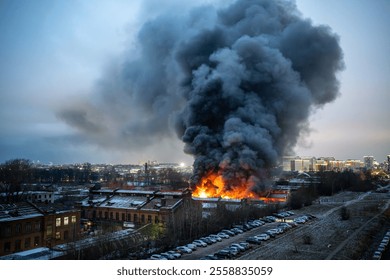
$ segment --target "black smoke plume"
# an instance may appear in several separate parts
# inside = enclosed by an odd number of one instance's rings
[[[121,142],[119,146],[131,148],[131,143],[171,136],[173,126],[177,134],[185,144],[185,152],[194,156],[194,185],[208,172],[220,173],[231,186],[245,181],[255,185],[264,169],[274,166],[280,157],[292,150],[303,130],[307,130],[309,114],[338,97],[339,83],[335,74],[343,68],[342,51],[339,45],[339,38],[326,26],[314,26],[310,20],[302,17],[293,2],[280,0],[239,0],[227,7],[219,9],[212,6],[199,7],[184,15],[162,15],[146,23],[139,32],[138,43],[140,50],[136,59],[128,59],[104,79],[99,88],[101,104],[94,105],[100,108],[99,123],[89,116],[90,108],[66,109],[59,114],[66,121],[99,140],[108,132],[111,138]]]

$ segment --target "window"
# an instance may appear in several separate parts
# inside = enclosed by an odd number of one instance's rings
[[[141,215],[141,222],[144,223],[145,221],[145,215]]]
[[[99,211],[99,218],[103,218],[102,213],[102,211]]]
[[[40,237],[39,236],[35,236],[34,239],[34,246],[37,247],[40,245]]]
[[[5,236],[8,236],[6,237],[11,236],[12,230],[11,226],[6,226],[5,231]]]
[[[76,223],[76,216],[72,216],[71,219],[71,223]]]
[[[21,240],[15,240],[15,251],[20,251],[21,249]]]
[[[150,215],[148,215],[148,223],[151,223],[152,221],[152,216]]]
[[[31,243],[31,238],[29,237],[25,239],[24,246],[25,249],[30,247]]]
[[[125,213],[122,213],[121,218],[122,216],[122,221],[125,221]]]
[[[69,217],[64,217],[64,225],[68,225],[69,223]]]
[[[159,222],[158,216],[155,216],[155,224],[158,224]]]
[[[130,221],[131,221],[131,214],[127,214],[127,220]]]
[[[61,225],[61,218],[56,218],[56,227],[62,226]]]
[[[108,219],[108,212],[105,212],[105,219]]]
[[[21,224],[16,224],[15,228],[15,232],[17,233],[21,233],[21,228],[22,228]]]
[[[35,228],[34,226],[36,232],[39,232],[41,229],[41,223],[40,222],[36,222],[35,224]]]
[[[110,218],[112,221],[113,217],[113,212],[110,212]]]
[[[137,214],[134,214],[134,222],[138,222],[138,218]]]
[[[11,242],[6,242],[4,243],[4,247],[3,251],[6,252],[6,253],[11,251]]]
[[[69,237],[69,233],[66,229],[66,231],[64,231],[64,240],[67,240]]]
[[[119,213],[117,211],[116,214],[115,219],[118,220],[119,220]]]
[[[46,234],[49,238],[52,234],[52,225],[48,225],[46,229]]]
[[[57,240],[61,239],[61,233],[60,232],[56,232],[55,237]]]
[[[26,233],[30,233],[32,231],[32,227],[31,223],[26,223],[25,226],[25,231]]]

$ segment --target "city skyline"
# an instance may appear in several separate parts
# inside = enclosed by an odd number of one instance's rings
[[[94,100],[96,106],[101,101],[96,92],[107,74],[115,70],[115,64],[123,63],[124,53],[137,52],[137,33],[145,22],[179,7],[184,13],[192,7],[211,2],[198,0],[190,4],[184,4],[179,1],[166,1],[165,5],[153,5],[153,1],[118,1],[91,3],[84,1],[59,1],[55,3],[51,1],[3,1],[0,5],[0,57],[3,62],[0,66],[0,111],[2,136],[0,142],[0,162],[15,158],[24,158],[45,163],[52,162],[56,164],[81,162],[104,163],[133,163],[154,160],[161,162],[184,162],[188,165],[192,164],[193,158],[183,152],[183,144],[174,133],[168,131],[145,138],[137,138],[137,131],[143,131],[141,126],[123,141],[114,135],[104,138],[86,137],[78,132],[79,127],[69,125],[59,113],[63,107],[76,104],[81,108],[87,108],[86,100]],[[390,151],[390,132],[388,104],[390,100],[388,75],[390,71],[390,37],[386,34],[390,21],[387,16],[390,11],[390,2],[377,0],[374,5],[368,0],[350,1],[319,1],[297,0],[295,4],[305,18],[310,18],[314,25],[328,25],[339,38],[344,57],[345,69],[338,74],[340,85],[339,95],[334,101],[314,110],[309,119],[310,124],[306,132],[302,134],[295,149],[295,155],[321,157],[332,156],[338,159],[361,159],[365,156],[373,156],[379,162],[383,162]],[[115,121],[131,116],[126,112],[116,114]],[[90,115],[99,120],[102,112],[91,110]],[[226,1],[210,1],[216,6],[226,5]],[[129,106],[129,111],[137,109]],[[80,115],[71,117],[84,118]]]

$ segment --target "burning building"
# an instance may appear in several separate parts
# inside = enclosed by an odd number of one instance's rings
[[[270,169],[285,155],[291,154],[298,140],[310,131],[308,121],[311,113],[336,99],[339,93],[339,84],[337,73],[343,69],[343,56],[338,37],[329,26],[313,24],[311,20],[303,17],[292,0],[237,0],[231,4],[220,7],[208,5],[178,14],[160,14],[144,24],[138,33],[136,46],[140,46],[133,56],[124,58],[118,69],[114,69],[101,79],[98,90],[105,103],[100,105],[92,101],[77,106],[71,105],[59,112],[59,117],[79,130],[84,136],[102,145],[128,150],[131,146],[138,150],[158,139],[169,139],[173,131],[185,143],[184,151],[194,157],[194,172],[191,183],[195,196],[237,198],[256,197],[267,188]]]

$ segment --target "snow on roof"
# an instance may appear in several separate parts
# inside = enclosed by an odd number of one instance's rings
[[[131,208],[137,208],[138,206],[142,206],[148,199],[147,197],[135,196],[114,196],[100,204],[101,207],[120,208],[126,208],[124,209]]]
[[[183,191],[159,191],[155,194],[157,195],[168,196],[181,196],[183,195]]]
[[[155,191],[139,190],[117,190],[116,193],[121,194],[121,193],[126,194],[149,194],[151,195],[155,193]]]
[[[155,198],[151,200],[142,207],[142,209],[147,210],[157,210],[161,208],[174,208],[183,200],[180,198],[172,198],[168,199],[160,198]]]
[[[55,258],[63,255],[65,253],[52,250],[46,247],[38,247],[40,248],[36,248],[29,250],[16,253],[0,257],[0,260],[47,260]]]
[[[21,203],[9,204],[1,204],[0,211],[0,221],[8,221],[15,220],[28,219],[43,216],[41,212],[30,204],[25,202],[19,202]]]
[[[89,206],[91,201],[94,204],[100,203],[107,199],[107,196],[105,195],[93,195],[93,197],[88,197],[82,200],[81,202],[82,206]]]

